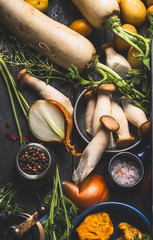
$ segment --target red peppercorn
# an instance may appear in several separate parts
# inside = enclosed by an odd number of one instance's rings
[[[8,136],[9,138],[10,134],[9,131],[8,133],[7,131],[6,136]]]
[[[7,127],[11,126],[10,125],[10,122],[8,122],[4,125]]]

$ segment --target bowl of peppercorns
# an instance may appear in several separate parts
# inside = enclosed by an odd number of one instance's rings
[[[48,149],[42,145],[38,143],[29,143],[20,149],[16,157],[16,161],[15,163],[18,174],[21,177],[27,182],[32,182],[35,184],[41,184],[45,183],[49,180],[50,180],[53,175],[55,170],[55,166],[54,161]]]

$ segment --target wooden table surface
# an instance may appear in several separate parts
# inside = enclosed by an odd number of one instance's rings
[[[19,141],[11,141],[6,135],[7,131],[13,135],[17,136],[18,134],[9,98],[6,86],[4,80],[0,74],[0,186],[8,182],[16,180],[16,172],[14,166],[15,157],[19,149]],[[127,203],[141,211],[150,221],[151,219],[151,186],[148,192],[145,191],[145,176],[141,186],[137,191],[124,193],[116,193],[111,191],[110,201],[117,201]],[[74,20],[82,16],[70,0],[51,0],[46,14],[52,18],[69,26]],[[78,157],[74,157],[66,151],[64,145],[60,144],[53,144],[53,146],[59,168],[61,179],[64,178],[71,180],[72,173],[78,162]],[[74,106],[78,96],[83,89],[73,89],[71,85],[62,82],[57,80],[54,80],[49,83],[70,98],[73,106]],[[90,38],[96,47],[98,55],[100,45],[112,39],[112,34],[105,30],[96,30],[96,28]],[[25,191],[24,202],[27,213],[33,213],[39,204],[34,195],[33,190],[29,187],[25,187]],[[85,148],[86,144],[82,139],[74,126],[71,137],[72,143],[76,145],[76,150],[79,152]],[[112,155],[108,153],[104,153],[100,161],[94,171],[99,174],[105,174],[105,167]],[[15,99],[15,101],[22,130],[24,136],[29,136],[30,134],[27,123]],[[34,103],[34,100],[39,99],[39,96],[30,89],[26,88],[21,91],[29,104]],[[50,189],[49,185],[35,189],[40,193],[42,199]],[[145,175],[151,164],[151,157],[148,157],[145,161]],[[17,68],[9,67],[10,71],[16,79],[18,73],[16,69]],[[143,142],[133,151],[136,152],[142,148],[145,142]],[[10,128],[6,127],[6,122],[10,122]]]

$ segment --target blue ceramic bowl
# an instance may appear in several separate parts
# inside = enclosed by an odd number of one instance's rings
[[[101,203],[93,206],[89,208],[80,215],[79,216],[74,223],[74,227],[71,232],[70,235],[69,240],[79,240],[78,233],[77,235],[76,229],[88,215],[95,213],[102,212],[107,212],[109,215],[114,227],[114,232],[112,236],[111,235],[110,240],[115,240],[119,237],[121,233],[119,229],[118,228],[119,223],[124,222],[126,222],[134,227],[135,227],[139,229],[144,233],[146,233],[150,234],[150,223],[148,219],[139,211],[135,208],[129,205],[123,203],[117,202],[104,202],[106,203]]]

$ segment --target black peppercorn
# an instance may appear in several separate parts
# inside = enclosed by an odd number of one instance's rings
[[[40,174],[46,170],[48,166],[49,162],[48,156],[47,156],[46,152],[45,152],[41,149],[37,147],[30,147],[32,146],[28,147],[22,152],[21,153],[19,157],[19,165],[22,171],[30,175],[36,175]]]

